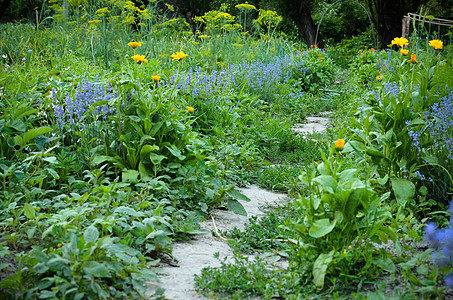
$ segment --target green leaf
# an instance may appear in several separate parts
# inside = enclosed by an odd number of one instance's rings
[[[385,157],[383,153],[375,148],[368,148],[365,153],[371,156],[375,157],[379,157],[383,158]]]
[[[324,253],[320,254],[314,263],[313,268],[313,272],[314,282],[317,288],[322,289],[324,285],[324,283],[326,272],[330,263],[331,263],[333,259],[334,249],[327,254]]]
[[[47,261],[46,265],[50,269],[54,271],[59,270],[61,270],[66,267],[69,263],[69,261],[68,260],[61,257],[56,257]]]
[[[187,157],[183,155],[182,154],[181,150],[176,147],[175,145],[170,145],[172,146],[165,146],[171,153],[174,156],[181,160],[183,160]]]
[[[228,199],[227,201],[229,210],[236,214],[244,216],[247,216],[247,213],[241,203],[234,199]]]
[[[94,226],[90,226],[85,230],[84,235],[85,244],[86,243],[94,243],[98,240],[99,236],[99,232],[97,228]]]
[[[87,276],[97,277],[110,278],[111,276],[106,266],[103,264],[99,262],[95,261],[89,261],[83,268],[83,270]]]
[[[318,183],[322,186],[323,190],[333,194],[335,191],[337,182],[336,181],[332,176],[328,175],[321,175],[312,179],[316,182]]]
[[[35,226],[31,227],[31,228],[27,230],[27,234],[28,238],[29,239],[31,240],[36,232],[36,226]]]
[[[228,196],[229,196],[236,200],[250,202],[251,200],[246,196],[238,191],[234,190],[230,190],[226,192]]]
[[[51,176],[56,180],[58,180],[60,178],[57,172],[54,170],[50,168],[46,168],[46,169]]]
[[[121,213],[132,216],[137,217],[143,217],[144,215],[144,213],[142,212],[138,212],[134,209],[130,207],[124,206],[122,206],[115,209],[115,213]]]
[[[54,156],[48,156],[50,157],[46,157],[42,158],[42,160],[48,162],[52,164],[57,164],[58,162],[57,158]]]
[[[415,185],[410,181],[406,179],[402,178],[394,177],[390,178],[391,182],[393,191],[395,195],[395,197],[397,201],[400,205],[405,205],[415,194]]]
[[[122,182],[130,182],[134,183],[138,182],[139,171],[130,169],[122,172]]]
[[[157,153],[150,153],[149,157],[151,161],[154,165],[160,164],[162,161],[162,160],[166,159],[166,156],[155,154]]]
[[[38,136],[49,132],[53,130],[49,127],[39,127],[37,128],[33,128],[29,130],[24,134],[22,142],[23,144],[20,146],[24,146],[32,139],[33,139]]]
[[[154,151],[159,150],[159,147],[155,145],[145,145],[141,148],[140,153],[140,159],[143,160],[145,158],[149,157],[149,154]]]
[[[28,219],[35,219],[36,217],[36,213],[35,209],[31,204],[27,203],[25,203],[24,208],[24,212],[25,214]]]
[[[309,230],[309,235],[314,238],[319,238],[326,235],[331,232],[334,228],[336,224],[336,220],[334,220],[332,224],[328,218],[323,218],[325,219],[320,219],[315,221],[312,225]]]
[[[390,272],[388,273],[393,274],[396,270],[396,268],[393,262],[390,258],[386,257],[379,257],[381,258],[373,259],[372,262],[374,264],[385,271]]]

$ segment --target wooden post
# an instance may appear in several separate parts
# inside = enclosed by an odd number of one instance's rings
[[[411,20],[409,16],[405,16],[402,21],[402,37],[405,38],[409,35],[410,22]]]
[[[63,14],[64,17],[68,17],[68,10],[69,6],[68,4],[68,0],[63,0],[62,7],[64,9]]]

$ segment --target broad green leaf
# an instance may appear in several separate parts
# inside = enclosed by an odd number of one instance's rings
[[[61,270],[66,267],[69,263],[69,261],[68,260],[61,257],[56,257],[47,261],[46,265],[52,270]]]
[[[234,199],[228,199],[227,201],[229,210],[236,214],[244,216],[247,216],[247,213],[241,203]]]
[[[84,235],[85,244],[86,243],[94,243],[98,240],[99,236],[99,232],[97,228],[94,226],[90,226],[85,230]]]
[[[392,177],[390,178],[391,182],[393,191],[395,195],[395,197],[397,201],[400,205],[405,205],[415,194],[415,187],[413,183],[405,178]]]
[[[377,181],[380,185],[385,185],[388,181],[389,177],[387,173],[383,178],[378,178]]]
[[[183,160],[187,157],[184,155],[183,156],[181,150],[176,147],[175,145],[170,145],[172,146],[165,146],[172,154],[174,156],[181,160]]]
[[[53,130],[49,127],[39,127],[37,128],[33,128],[29,130],[26,132],[25,133],[23,137],[23,145],[20,146],[25,146],[28,142],[29,141],[40,135],[42,135],[51,131]]]
[[[27,234],[28,238],[29,239],[31,240],[34,236],[36,232],[36,226],[35,226],[31,227],[31,228],[27,230]]]
[[[323,218],[325,219],[320,219],[315,221],[312,225],[309,230],[309,234],[310,236],[315,238],[319,238],[326,235],[331,232],[334,228],[336,224],[336,220],[334,220],[332,224],[328,218]]]
[[[109,156],[99,155],[100,156],[95,156],[92,161],[95,165],[108,161],[109,162],[115,162],[115,159],[113,157]]]
[[[16,130],[22,132],[24,132],[26,129],[27,123],[22,120],[18,119],[11,123],[10,126],[11,127]],[[33,113],[32,111],[31,113]]]
[[[366,154],[367,154],[374,157],[381,157],[381,158],[385,157],[383,153],[380,151],[374,148],[369,148],[366,150]]]
[[[236,200],[250,202],[251,200],[246,196],[238,191],[234,190],[231,190],[226,192],[229,196]]]
[[[78,293],[74,296],[74,300],[80,300],[84,299],[85,295],[85,293],[81,292],[82,293]]]
[[[133,183],[138,182],[139,171],[135,170],[127,170],[122,172],[122,182],[131,182]]]
[[[333,250],[326,254],[324,253],[320,254],[314,263],[313,268],[313,272],[314,282],[317,288],[322,289],[324,285],[324,281],[327,269],[333,258],[334,250]]]
[[[357,171],[357,169],[348,169],[346,170],[345,170],[339,174],[339,179],[344,181],[349,180],[353,178]]]
[[[166,156],[155,154],[157,153],[150,153],[149,157],[150,157],[151,162],[155,165],[160,164],[162,161],[163,160],[167,158]]]
[[[335,191],[337,182],[336,181],[332,176],[328,175],[321,175],[312,179],[314,181],[320,184],[324,191],[326,191],[333,194]]]
[[[89,261],[83,268],[83,270],[87,276],[97,277],[110,278],[111,276],[106,266],[103,264],[99,262],[95,261]]]
[[[159,150],[159,147],[155,145],[145,145],[141,148],[140,153],[140,159],[144,160],[143,159],[148,157],[150,153],[154,151]]]
[[[144,213],[142,212],[138,212],[134,209],[130,207],[124,206],[122,206],[115,209],[115,213],[121,213],[132,216],[136,217],[140,217],[144,216]]]
[[[374,264],[385,271],[390,272],[388,273],[393,274],[396,270],[396,268],[393,262],[390,258],[386,257],[381,257],[376,259],[376,258],[372,260],[373,265]]]
[[[54,156],[48,156],[50,157],[46,157],[42,158],[42,160],[48,162],[52,164],[57,164],[58,162],[57,158]]]
[[[35,219],[36,217],[36,213],[35,209],[31,204],[27,203],[25,203],[24,208],[24,212],[25,214],[28,219]]]
[[[46,168],[46,169],[51,176],[55,179],[58,180],[60,177],[56,171],[50,168]]]
[[[51,291],[48,290],[44,290],[42,291],[37,294],[39,300],[40,299],[51,299],[49,298],[55,299],[55,293]]]

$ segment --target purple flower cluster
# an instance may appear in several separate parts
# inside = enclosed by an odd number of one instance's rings
[[[383,84],[385,85],[384,86],[385,94],[388,94],[394,96],[395,99],[398,99],[398,96],[400,92],[400,90],[397,83],[395,82],[387,82]]]
[[[421,142],[420,144],[421,135],[419,131],[413,130],[411,126],[410,127],[410,122],[407,120],[405,123],[408,129],[408,134],[409,136],[412,140],[412,145],[417,148],[419,154],[422,150],[421,147]]]
[[[88,111],[92,111],[94,119],[96,120],[100,117],[106,118],[107,115],[113,112],[113,109],[107,104],[98,105],[94,107],[91,106],[102,101],[108,101],[111,99],[116,97],[116,94],[109,85],[100,84],[98,81],[93,83],[86,79],[82,79],[81,83],[77,87],[74,98],[70,97],[69,93],[67,93],[63,104],[54,104],[54,116],[61,130],[67,123],[71,126],[84,124],[79,124]],[[56,100],[56,92],[53,88],[52,93],[54,100]]]
[[[428,223],[425,228],[425,239],[428,243],[430,248],[434,249],[432,256],[434,261],[439,267],[444,268],[448,268],[449,271],[451,271],[453,260],[453,217],[451,217],[449,226],[443,229],[438,229],[434,223]],[[450,272],[445,278],[445,285],[453,289],[453,272]],[[453,201],[452,201],[448,210],[453,216]]]
[[[428,126],[428,131],[434,143],[433,148],[438,151],[446,153],[448,159],[453,161],[453,95],[453,91],[449,91],[448,95],[441,98],[439,102],[434,104],[428,111],[426,118],[431,120],[429,128]]]
[[[279,84],[285,84],[298,73],[298,77],[304,76],[308,73],[309,68],[304,67],[304,61],[300,59],[295,59],[295,56],[286,56],[284,57],[278,57],[272,61],[268,62],[243,62],[239,64],[231,65],[221,71],[216,70],[211,72],[204,71],[200,68],[190,70],[183,74],[176,74],[169,78],[169,84],[189,94],[194,98],[201,97],[207,99],[217,95],[226,95],[239,89],[268,98],[273,96],[277,90]],[[300,93],[293,94],[293,96],[300,96]]]

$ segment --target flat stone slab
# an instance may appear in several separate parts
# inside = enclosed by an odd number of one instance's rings
[[[198,235],[194,239],[187,242],[179,242],[174,244],[173,250],[172,254],[178,266],[173,266],[165,264],[161,264],[162,274],[158,276],[161,284],[149,283],[149,297],[153,295],[157,288],[161,288],[165,289],[165,298],[177,300],[209,299],[197,293],[195,289],[194,274],[201,274],[201,270],[206,267],[220,267],[220,261],[226,258],[232,260],[233,254],[227,242],[216,235],[211,234],[215,230],[213,221],[210,219],[201,223],[201,228],[206,230],[205,234]],[[264,215],[260,209],[263,205],[280,203],[286,200],[286,195],[271,192],[254,185],[249,187],[241,189],[242,193],[252,200],[249,202],[241,202],[247,212],[247,216],[241,216],[233,213],[227,210],[215,209],[212,214],[214,218],[217,230],[222,231],[232,230],[235,227],[243,231],[250,216],[259,216]],[[218,252],[220,260],[213,256]]]
[[[302,123],[294,124],[296,125],[292,128],[295,133],[305,135],[305,134],[322,132],[326,130],[330,121],[330,119],[326,117],[322,116],[312,116],[306,118],[307,123]]]

